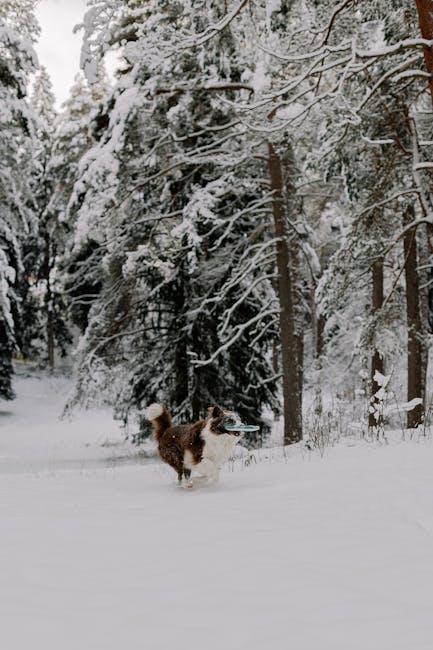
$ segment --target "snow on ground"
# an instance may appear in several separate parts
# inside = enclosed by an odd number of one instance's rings
[[[19,366],[14,384],[18,399],[11,402],[0,402],[0,473],[16,471],[25,471],[34,472],[48,469],[52,471],[61,468],[83,468],[116,462],[140,461],[141,457],[136,448],[125,441],[125,435],[119,423],[113,420],[110,409],[91,410],[76,413],[72,419],[59,420],[71,387],[71,381],[65,377],[52,377]]]
[[[430,650],[433,646],[433,510],[432,487],[433,448],[429,440],[383,445],[347,442],[321,455],[292,449],[285,459],[275,450],[263,450],[253,464],[239,460],[222,472],[219,486],[186,491],[177,488],[169,469],[159,464],[108,466],[87,465],[67,470],[61,463],[45,471],[14,467],[14,472],[0,471],[0,639],[4,650],[217,650],[288,650]],[[8,408],[20,416],[9,416],[18,440],[15,451],[37,449],[36,438],[40,433],[44,449],[51,449],[43,423],[53,432],[58,427],[61,444],[67,443],[65,425],[52,419],[55,409],[41,406],[47,390],[53,403],[53,389],[29,379],[27,397],[23,392]],[[89,414],[89,427],[72,425],[71,434],[96,443],[97,416]],[[111,436],[107,416],[99,414],[105,424],[98,433]],[[22,400],[34,405],[34,411],[26,413]],[[74,454],[89,450],[77,444]]]

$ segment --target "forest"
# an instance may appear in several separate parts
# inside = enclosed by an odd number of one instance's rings
[[[433,0],[0,0],[0,636],[4,650],[288,650],[431,650],[433,643],[432,483],[433,367],[430,356],[433,326]],[[64,102],[54,70],[78,71]],[[69,36],[79,42],[80,58],[71,50]]]
[[[82,21],[81,71],[60,111],[56,111],[48,72],[38,64],[33,47],[39,35],[33,0],[3,0],[0,7],[1,101],[0,396],[13,399],[13,359],[30,359],[51,369],[64,354],[74,359],[75,387],[65,409],[101,401],[112,406],[118,419],[138,421],[138,441],[149,434],[142,416],[145,405],[161,399],[180,418],[197,419],[209,404],[222,403],[261,428],[254,445],[262,443],[276,418],[283,417],[285,444],[323,435],[323,420],[344,413],[363,432],[380,429],[398,412],[410,429],[427,423],[432,405],[426,388],[432,324],[432,171],[433,21],[429,2],[277,0],[271,2],[91,0]],[[104,64],[108,52],[116,52],[116,71],[110,79]]]

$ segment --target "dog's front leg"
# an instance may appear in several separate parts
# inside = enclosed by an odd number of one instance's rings
[[[181,486],[185,489],[191,489],[193,486],[193,481],[191,477],[191,470],[186,468],[185,467],[183,474],[183,478],[181,484]]]
[[[196,471],[200,473],[202,478],[206,480],[207,483],[212,484],[217,483],[219,478],[219,468],[214,462],[209,459],[202,459],[202,461],[195,467]]]

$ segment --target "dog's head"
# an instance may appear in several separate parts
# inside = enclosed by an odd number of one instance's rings
[[[209,430],[216,435],[231,435],[237,437],[244,435],[241,431],[230,431],[225,428],[226,426],[241,424],[241,421],[238,415],[230,411],[225,411],[216,405],[208,408],[208,416]]]

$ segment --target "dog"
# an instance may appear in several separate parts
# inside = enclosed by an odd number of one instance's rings
[[[227,431],[224,426],[242,424],[237,415],[231,412],[225,411],[218,406],[208,408],[208,418],[190,424],[173,426],[170,412],[164,405],[154,403],[150,405],[145,412],[146,417],[152,424],[154,436],[157,442],[160,457],[177,472],[179,484],[187,489],[193,487],[194,483],[203,481],[209,485],[218,482],[220,466],[229,459],[241,437],[241,431]],[[190,475],[194,469],[202,478],[193,480]]]

